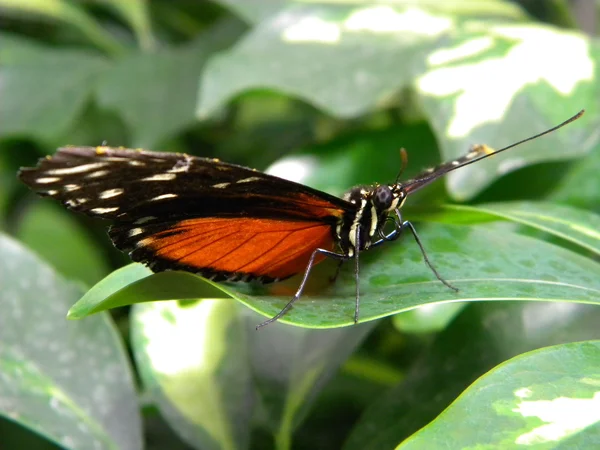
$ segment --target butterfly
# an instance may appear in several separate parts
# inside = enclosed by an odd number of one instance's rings
[[[20,169],[19,178],[39,195],[54,198],[70,209],[94,217],[113,220],[108,234],[118,249],[129,254],[133,261],[144,263],[153,271],[182,270],[196,273],[212,280],[275,282],[300,273],[304,274],[295,295],[277,315],[258,325],[257,329],[277,320],[287,313],[300,297],[313,267],[327,257],[343,262],[353,259],[356,284],[354,322],[359,320],[359,256],[361,252],[395,240],[408,231],[415,240],[427,265],[439,280],[453,290],[458,290],[442,278],[429,260],[414,225],[402,216],[401,209],[409,196],[447,173],[474,163],[551,132],[581,117],[583,110],[559,125],[496,151],[485,145],[473,146],[466,155],[426,170],[412,179],[401,182],[354,187],[340,198],[304,185],[219,160],[174,153],[164,153],[103,146],[95,147],[62,147],[52,156],[40,159],[36,167]],[[403,150],[403,167],[406,163],[406,154]]]

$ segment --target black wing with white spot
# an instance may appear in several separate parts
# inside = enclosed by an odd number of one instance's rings
[[[70,209],[93,216],[124,222],[140,224],[166,220],[170,221],[202,217],[260,217],[293,220],[320,220],[334,223],[345,211],[354,209],[353,205],[341,199],[305,186],[240,166],[224,163],[215,159],[194,157],[184,154],[151,152],[109,147],[63,147],[55,155],[40,160],[37,167],[20,169],[19,178],[40,195],[49,196],[61,202]]]

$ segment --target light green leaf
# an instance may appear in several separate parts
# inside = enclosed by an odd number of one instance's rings
[[[65,321],[64,312],[80,294],[80,290],[57,275],[36,257],[13,240],[0,236],[0,327],[0,414],[28,428],[66,448],[115,449],[142,449],[141,424],[132,376],[124,349],[112,323],[106,314],[75,323]]]
[[[600,355],[600,341],[586,341],[555,346],[534,351],[514,358],[493,369],[468,388],[460,397],[433,422],[396,448],[401,449],[430,449],[442,446],[462,449],[499,448],[562,448],[596,448],[600,446],[600,429],[597,425],[600,421],[600,371],[597,366]],[[577,438],[578,445],[572,446],[568,443],[570,438]]]

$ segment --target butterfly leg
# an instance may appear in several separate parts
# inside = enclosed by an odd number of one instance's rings
[[[355,307],[354,324],[358,323],[359,313],[359,299],[360,295],[359,286],[359,255],[361,246],[360,237],[360,224],[356,226],[355,237],[355,253],[354,257],[355,261],[355,278],[356,294]]]
[[[415,240],[418,245],[423,256],[425,262],[430,269],[434,274],[438,280],[442,282],[447,287],[457,292],[460,290],[452,285],[443,278],[437,271],[430,261],[426,253],[418,235],[412,223],[408,221],[404,221],[402,224],[401,231],[408,228],[411,232]]]
[[[335,272],[334,275],[329,278],[329,281],[332,283],[336,281],[337,277],[338,277],[342,266],[345,261],[344,259],[341,259],[338,264]]]
[[[350,256],[318,248],[319,249],[314,250],[309,261],[304,273],[304,275],[297,291],[292,299],[286,304],[282,310],[273,317],[256,326],[256,330],[276,321],[282,317],[291,309],[293,305],[301,296],[311,271],[316,257],[320,254],[338,260],[342,262],[351,258]]]

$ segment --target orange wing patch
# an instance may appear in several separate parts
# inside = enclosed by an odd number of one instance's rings
[[[200,218],[181,221],[167,230],[156,234],[146,239],[145,246],[153,250],[158,257],[200,270],[207,269],[217,272],[283,279],[305,270],[313,251],[318,248],[333,250],[334,242],[330,225],[319,222],[297,222],[255,218]],[[323,257],[318,255],[316,262],[322,261]]]

